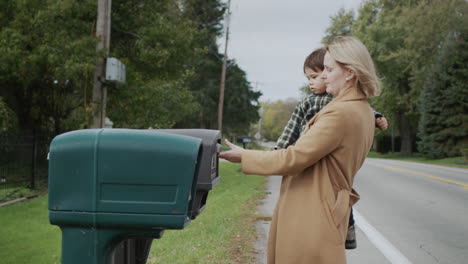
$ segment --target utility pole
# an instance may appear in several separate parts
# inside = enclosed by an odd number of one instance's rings
[[[229,33],[230,15],[231,15],[230,10],[230,4],[231,0],[228,0],[228,6],[226,20],[226,36],[224,53],[222,69],[221,78],[220,91],[218,109],[218,131],[222,131],[223,108],[224,100],[225,81],[226,77],[227,57],[227,50],[229,37]]]
[[[93,109],[93,121],[92,128],[103,128],[106,112],[107,89],[103,82],[105,78],[105,58],[99,58],[97,64],[96,70],[94,74],[93,99],[92,101]],[[111,10],[112,0],[98,0],[96,31],[96,36],[98,40],[96,47],[96,51],[106,50],[106,58],[110,47],[110,36],[111,14]]]

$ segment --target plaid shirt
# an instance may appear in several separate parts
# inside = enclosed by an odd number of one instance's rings
[[[316,94],[312,93],[303,99],[295,108],[290,118],[281,135],[278,139],[276,144],[276,148],[286,148],[290,145],[293,145],[301,135],[306,125],[312,118],[316,114],[327,104],[333,99],[332,95],[326,93],[320,94]]]
[[[278,139],[276,143],[276,148],[281,148],[286,149],[289,145],[293,145],[302,134],[305,127],[315,114],[316,114],[326,105],[333,99],[333,95],[325,93],[321,94],[316,94],[312,93],[306,97],[297,105],[292,114],[280,137]],[[374,115],[379,113],[373,109]]]

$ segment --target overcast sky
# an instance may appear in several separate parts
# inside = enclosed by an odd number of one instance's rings
[[[336,14],[340,8],[353,9],[357,12],[361,0],[279,0],[231,0],[231,10],[230,33],[228,45],[228,58],[236,60],[237,64],[247,73],[247,77],[254,89],[259,90],[263,93],[260,101],[285,99],[289,97],[300,98],[299,88],[307,83],[303,73],[302,68],[305,57],[312,51],[320,46],[320,42],[326,29],[330,24],[330,16]],[[220,52],[224,53],[224,36],[219,42]]]

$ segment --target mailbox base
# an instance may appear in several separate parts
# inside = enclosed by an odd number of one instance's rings
[[[138,233],[138,237],[153,238],[158,239],[162,237],[164,230],[159,229],[150,231],[119,229],[98,229],[91,227],[62,226],[62,264],[80,264],[84,263],[91,264],[107,264],[111,263],[111,256],[114,249],[120,242],[126,239],[134,237]]]
[[[147,261],[151,247],[153,239],[151,238],[135,238],[131,239],[127,239],[121,242],[115,249],[112,255],[110,264],[143,264],[147,263]]]

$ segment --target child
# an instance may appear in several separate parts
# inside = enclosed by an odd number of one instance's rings
[[[317,113],[334,98],[331,94],[326,93],[326,86],[323,79],[321,78],[321,74],[324,69],[323,61],[326,51],[324,48],[320,48],[313,51],[305,60],[303,70],[309,81],[309,87],[313,93],[304,98],[296,107],[291,116],[280,137],[278,138],[275,149],[281,148],[286,149],[289,145],[293,145],[301,135],[305,127],[315,114]],[[352,249],[356,248],[354,221],[352,210],[351,211],[349,222],[348,232],[345,245],[345,249]],[[387,129],[387,120],[379,113],[374,110],[374,114],[376,117],[376,126],[383,130]]]

